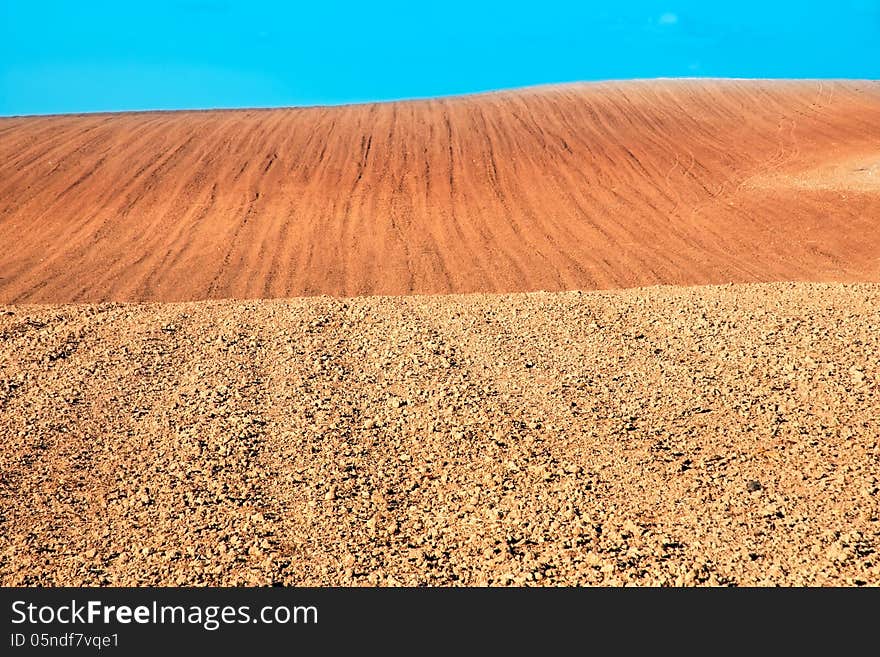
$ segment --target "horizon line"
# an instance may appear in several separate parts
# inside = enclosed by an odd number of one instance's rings
[[[178,113],[253,111],[297,110],[378,105],[384,104],[426,102],[436,100],[450,100],[559,87],[568,87],[623,83],[631,83],[665,81],[694,81],[795,82],[855,82],[878,83],[880,80],[871,78],[820,77],[685,76],[645,77],[617,78],[547,82],[509,87],[501,87],[467,92],[420,96],[414,96],[373,100],[358,100],[333,103],[321,103],[294,105],[236,106],[118,109],[85,110],[81,111],[14,114],[0,114],[0,119],[40,118],[130,114]]]

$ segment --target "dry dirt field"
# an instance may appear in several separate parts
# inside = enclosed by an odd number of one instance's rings
[[[880,129],[880,82],[788,82],[679,80],[569,85],[437,100],[308,109],[86,115],[0,119],[0,303],[41,302],[166,301],[335,295],[538,291],[788,280],[853,282],[880,280]]]
[[[0,581],[4,584],[430,584],[790,584],[880,584],[880,285],[786,284],[621,290],[617,291],[272,301],[0,307],[0,511]]]
[[[6,585],[561,585],[879,585],[880,569],[880,82],[677,80],[554,86],[457,98],[329,108],[0,118],[0,584]]]

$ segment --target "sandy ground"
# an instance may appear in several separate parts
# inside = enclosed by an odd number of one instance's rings
[[[0,307],[0,584],[115,584],[514,584],[880,584],[880,369],[880,285],[771,284],[604,292],[272,301]]]
[[[0,119],[0,303],[200,300],[210,298],[274,298],[324,294],[337,295],[538,291],[785,280],[855,282],[880,280],[880,175],[880,82],[800,82],[739,80],[668,80],[555,86],[458,98],[342,107],[279,110],[113,114]]]

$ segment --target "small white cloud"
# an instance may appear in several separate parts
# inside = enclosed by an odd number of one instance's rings
[[[676,13],[665,13],[660,16],[659,20],[659,24],[664,25],[672,25],[677,24],[679,19]]]

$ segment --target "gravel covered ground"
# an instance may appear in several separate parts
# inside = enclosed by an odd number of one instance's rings
[[[691,288],[653,288],[605,293],[546,293],[423,297],[317,298],[282,301],[0,307],[0,583],[6,585],[287,584],[332,585],[761,584],[880,584],[880,285],[783,284]]]

